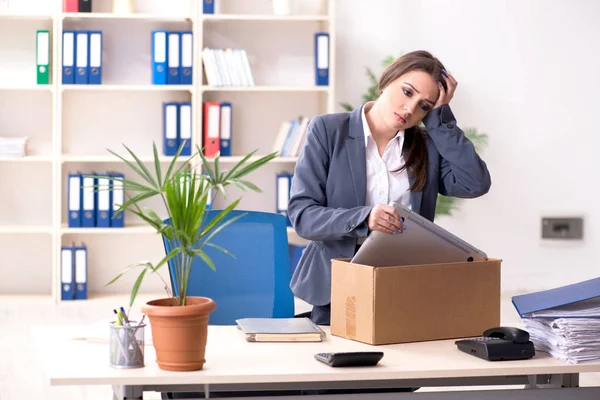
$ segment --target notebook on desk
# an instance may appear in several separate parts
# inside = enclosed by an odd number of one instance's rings
[[[325,332],[308,318],[245,318],[236,320],[238,327],[245,335],[247,341],[252,342],[313,342],[322,341],[325,337]]]
[[[600,317],[600,278],[596,278],[590,280],[538,292],[516,296],[512,297],[512,302],[520,316],[524,318],[559,318],[590,317],[595,318]]]

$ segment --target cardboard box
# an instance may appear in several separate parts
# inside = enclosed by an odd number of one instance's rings
[[[480,336],[484,330],[500,326],[500,258],[486,261],[405,266],[377,267],[349,263],[350,259],[332,259],[331,334],[370,344],[387,344]]]

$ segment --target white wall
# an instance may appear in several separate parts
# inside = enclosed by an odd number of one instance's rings
[[[509,293],[536,290],[600,276],[593,250],[598,247],[600,214],[596,203],[599,192],[595,170],[599,140],[596,125],[600,85],[596,70],[600,62],[600,53],[598,49],[600,1],[519,0],[489,1],[469,0],[373,1],[368,8],[362,0],[337,0],[340,19],[338,23],[338,86],[337,100],[358,103],[367,85],[363,70],[365,65],[374,66],[387,55],[424,48],[437,55],[460,84],[451,104],[461,127],[476,127],[489,135],[489,148],[481,155],[488,164],[493,180],[491,191],[479,199],[463,201],[456,216],[439,218],[439,223],[494,256],[503,259],[503,291]],[[584,241],[576,243],[542,241],[540,237],[541,216],[584,215]]]

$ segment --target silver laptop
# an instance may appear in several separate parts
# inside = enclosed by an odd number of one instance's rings
[[[350,262],[379,267],[386,266],[416,265],[425,264],[454,262],[487,261],[487,255],[482,251],[476,248],[437,225],[398,203],[390,203],[404,219],[404,224],[407,228],[403,233],[394,235],[374,230],[365,240]]]

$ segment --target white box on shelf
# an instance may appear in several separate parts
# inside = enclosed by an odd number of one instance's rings
[[[27,149],[28,137],[0,137],[0,157],[23,157],[27,155]]]

